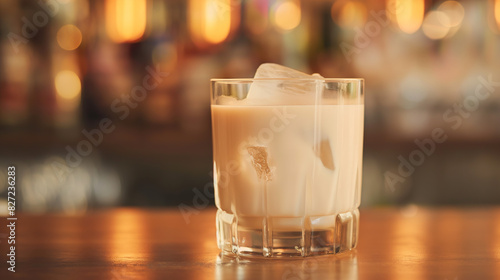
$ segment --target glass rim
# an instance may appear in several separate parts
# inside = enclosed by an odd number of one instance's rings
[[[243,82],[264,81],[319,81],[317,80],[324,82],[364,82],[365,78],[213,78],[209,80],[212,82],[221,82],[232,83]]]

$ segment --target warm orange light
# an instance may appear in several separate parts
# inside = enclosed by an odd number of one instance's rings
[[[80,30],[75,26],[70,24],[62,26],[58,31],[57,34],[57,41],[59,45],[62,49],[69,50],[74,50],[74,49],[78,48],[82,41],[82,34]]]
[[[495,212],[495,216],[493,219],[494,222],[495,220],[494,231],[494,236],[498,237],[493,239],[495,240],[494,241],[492,245],[492,248],[500,248],[500,238],[498,238],[500,235],[500,214],[499,212]],[[499,262],[500,260],[500,250],[495,250],[497,251],[492,253],[497,255],[496,256],[497,262]],[[497,268],[497,275],[500,275],[500,267],[496,266]],[[500,2],[500,1],[498,1],[496,2]]]
[[[122,210],[111,216],[111,220],[105,226],[111,229],[111,242],[105,246],[110,250],[109,255],[110,259],[115,262],[126,263],[132,263],[138,260],[144,260],[148,258],[150,253],[149,247],[142,243],[144,240],[148,240],[148,232],[143,218],[138,211],[132,210]],[[121,276],[126,277],[122,275],[118,275],[119,280]],[[147,276],[143,279],[149,279]],[[145,277],[142,274],[141,277]]]
[[[463,6],[459,3],[455,1],[445,1],[439,6],[437,10],[442,12],[445,13],[449,21],[447,27],[455,27],[461,24],[463,20],[465,14],[465,10]],[[443,22],[444,25],[447,22]]]
[[[444,38],[450,30],[451,22],[448,16],[444,12],[440,11],[432,11],[428,13],[423,22],[422,29],[425,35],[431,39],[436,40]]]
[[[231,25],[231,11],[230,0],[190,0],[188,7],[188,24],[190,32],[194,42],[200,45],[207,42],[210,43],[215,44],[223,42],[229,36]]]
[[[361,27],[366,22],[367,16],[367,10],[364,4],[360,2],[354,1],[349,1],[342,6],[339,13],[337,18],[336,11],[336,7],[334,4],[331,11],[332,15],[332,19],[337,22],[338,26],[347,27]]]
[[[432,234],[427,232],[430,227],[430,222],[432,220],[427,213],[418,209],[414,209],[410,210],[403,210],[402,215],[397,217],[389,227],[386,233],[393,240],[404,240],[404,242],[391,242],[387,253],[394,257],[399,256],[406,256],[409,258],[424,259],[428,256],[429,246],[430,248],[429,241],[432,240]],[[422,262],[416,260],[414,266],[415,270],[411,277],[407,277],[404,269],[397,268],[393,267],[387,271],[388,275],[387,279],[409,279],[413,280],[418,279],[425,279],[425,271],[424,273]],[[426,233],[424,234],[419,234],[417,238],[407,238],[419,230]]]
[[[397,0],[386,0],[386,14],[387,16],[394,25],[397,26],[397,18],[396,20],[397,9],[396,4],[397,6]]]
[[[124,42],[137,41],[143,36],[146,26],[146,0],[106,0],[106,26],[107,32],[111,39],[116,42]]]
[[[230,0],[206,0],[205,5],[205,14],[204,35],[205,39],[209,42],[214,44],[219,43],[223,41],[228,37],[231,25]]]
[[[411,34],[417,31],[420,27],[422,23],[424,15],[425,1],[423,0],[395,0],[393,9],[394,9],[396,21],[399,27],[402,31],[406,33]]]
[[[494,5],[494,9],[495,19],[498,27],[500,30],[500,0],[496,0]]]
[[[277,27],[282,30],[286,31],[291,30],[295,28],[300,24],[301,18],[301,10],[299,4],[293,1],[283,1],[277,5],[274,14],[274,22]]]
[[[76,98],[80,95],[81,88],[81,84],[80,80],[78,76],[74,71],[65,70],[58,73],[55,78],[55,84],[56,90],[59,96],[64,99],[68,100],[72,100]]]

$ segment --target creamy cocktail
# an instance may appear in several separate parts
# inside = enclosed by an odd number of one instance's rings
[[[218,210],[217,219],[219,248],[242,255],[262,255],[266,256],[326,254],[349,250],[356,245],[359,201],[361,188],[363,116],[364,109],[362,92],[363,82],[358,79],[325,79],[318,75],[311,76],[276,65],[263,65],[260,69],[263,73],[271,68],[278,77],[247,80],[212,80],[212,118],[213,134],[215,194]]]

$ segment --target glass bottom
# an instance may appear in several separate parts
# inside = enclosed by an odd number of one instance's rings
[[[217,213],[217,236],[218,246],[222,251],[240,256],[259,257],[302,257],[314,255],[321,255],[336,254],[349,251],[355,248],[357,244],[359,221],[359,209],[335,215],[287,218],[283,217],[238,217],[219,209]]]

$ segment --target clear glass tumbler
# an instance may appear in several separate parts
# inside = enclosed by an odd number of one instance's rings
[[[361,189],[364,104],[364,79],[329,79],[312,78],[308,79],[211,79],[211,104],[213,141],[215,200],[217,208],[217,242],[221,250],[243,256],[261,256],[268,257],[334,254],[350,250],[356,247],[358,236],[360,194]]]

